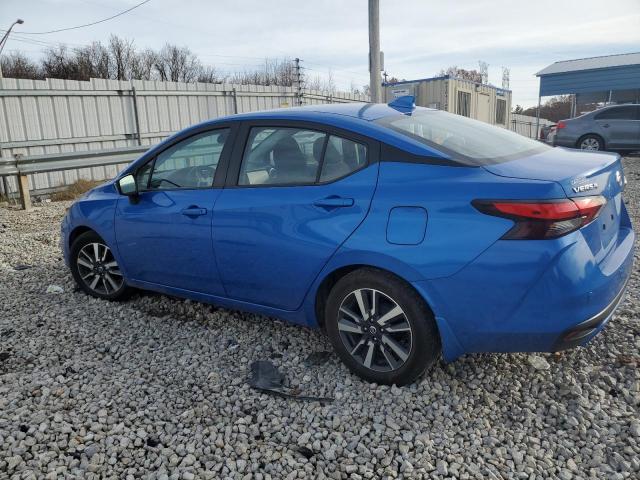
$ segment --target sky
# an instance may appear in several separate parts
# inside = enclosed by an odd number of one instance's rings
[[[328,78],[329,71],[339,90],[347,90],[352,84],[359,87],[368,83],[368,47],[367,0],[319,0],[313,1],[271,0],[154,0],[118,18],[90,27],[46,35],[30,35],[23,32],[39,32],[79,25],[111,16],[140,2],[133,0],[0,0],[0,29],[5,29],[18,17],[26,22],[15,27],[3,53],[19,51],[37,59],[45,46],[64,43],[73,48],[98,40],[106,42],[112,33],[133,40],[137,47],[161,48],[166,42],[189,47],[205,65],[212,65],[224,72],[257,68],[267,58],[300,57],[306,76]],[[385,69],[390,75],[403,79],[432,77],[452,65],[468,69],[478,69],[479,60],[489,63],[489,82],[501,87],[503,66],[510,68],[510,87],[513,92],[512,105],[532,106],[537,103],[538,81],[534,74],[554,61],[640,51],[640,0],[510,0],[380,0],[381,46],[385,56]]]

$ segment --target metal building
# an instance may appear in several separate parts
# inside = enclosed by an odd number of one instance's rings
[[[640,103],[640,52],[634,53],[603,56],[586,58],[556,62],[540,71],[535,75],[540,78],[539,104],[541,97],[572,94],[572,116],[579,115],[609,104],[634,103]]]
[[[416,105],[438,109],[462,115],[506,128],[510,125],[511,117],[511,91],[484,84],[458,78],[446,75],[438,77],[384,84],[385,101],[390,101],[397,96],[412,95],[416,98]]]

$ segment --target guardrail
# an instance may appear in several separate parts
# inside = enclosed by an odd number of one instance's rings
[[[138,158],[143,153],[151,147],[147,146],[136,146],[101,150],[26,156],[17,153],[13,159],[0,158],[0,177],[17,176],[20,198],[23,209],[27,210],[31,208],[31,201],[27,175],[30,174],[110,165],[128,163]]]

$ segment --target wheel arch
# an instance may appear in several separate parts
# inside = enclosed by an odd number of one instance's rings
[[[588,137],[594,137],[598,138],[601,143],[602,147],[601,151],[606,149],[606,143],[603,136],[600,134],[594,132],[590,132],[582,135],[579,137],[575,144],[576,148],[580,148],[580,145],[585,138]]]
[[[331,288],[344,276],[358,269],[368,268],[377,270],[391,274],[404,283],[418,294],[432,314],[435,320],[443,351],[443,358],[445,362],[451,362],[466,352],[465,351],[446,318],[442,316],[436,300],[439,296],[432,294],[425,282],[411,276],[412,269],[406,270],[401,268],[394,268],[388,264],[382,265],[376,262],[361,262],[339,265],[325,271],[317,283],[317,287],[313,291],[313,295],[311,304],[312,308],[307,311],[307,320],[309,325],[318,327],[324,331],[324,308]]]
[[[100,234],[94,229],[88,226],[84,225],[78,225],[74,229],[70,231],[68,238],[68,247],[70,248],[78,237],[83,234],[89,232],[93,232],[100,236]]]
[[[416,292],[423,300],[426,306],[435,317],[435,313],[428,298],[409,281],[396,271],[376,265],[363,263],[344,265],[336,268],[326,273],[315,290],[314,301],[314,312],[317,323],[320,328],[324,330],[324,308],[329,294],[334,285],[342,278],[355,270],[364,269],[376,270],[382,272],[392,275],[405,284],[409,288]]]

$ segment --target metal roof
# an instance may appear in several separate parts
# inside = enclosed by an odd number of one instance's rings
[[[620,54],[561,61],[556,62],[540,71],[536,73],[536,76],[542,76],[552,74],[590,70],[633,65],[640,65],[640,52],[634,53]]]
[[[415,83],[436,81],[439,80],[449,80],[449,79],[469,82],[478,85],[498,90],[502,90],[506,92],[513,92],[509,89],[504,89],[491,84],[485,84],[466,79],[459,77],[448,75],[438,76],[434,77],[422,78],[411,80],[403,80],[394,82],[390,82],[382,83],[383,87],[393,87],[397,85],[410,84]]]

